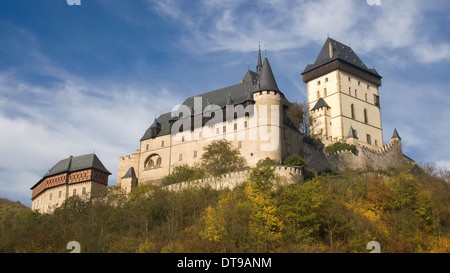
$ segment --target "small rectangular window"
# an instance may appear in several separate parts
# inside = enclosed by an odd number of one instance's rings
[[[235,123],[234,126],[234,130],[237,130],[237,123]]]
[[[196,158],[197,158],[197,151],[194,151],[193,157]]]
[[[182,142],[185,142],[185,136],[182,136]]]
[[[182,161],[182,154],[179,154],[179,161]]]
[[[219,134],[220,130],[219,132],[219,128],[216,128],[216,134]]]
[[[223,126],[223,133],[226,133],[226,126]]]
[[[367,143],[370,144],[371,144],[371,137],[368,133],[367,135]]]
[[[238,147],[239,149],[242,148],[242,141],[238,141]]]
[[[161,147],[164,147],[164,140],[162,140],[161,143]]]

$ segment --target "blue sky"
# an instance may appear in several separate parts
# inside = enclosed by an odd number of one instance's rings
[[[384,139],[387,143],[396,127],[402,139],[404,153],[418,162],[432,162],[450,170],[450,121],[449,75],[450,69],[450,4],[447,0],[422,1],[416,0],[381,0],[381,5],[371,6],[364,0],[268,0],[252,1],[230,0],[201,0],[197,1],[175,0],[81,0],[81,6],[69,6],[65,0],[0,0],[0,197],[31,205],[31,188],[56,162],[69,156],[95,152],[112,173],[109,184],[116,184],[118,157],[133,153],[139,146],[139,140],[157,115],[169,111],[187,97],[238,83],[247,70],[255,68],[259,40],[265,47],[279,87],[290,101],[306,101],[306,86],[301,80],[301,73],[308,63],[313,63],[327,36],[351,46],[368,67],[375,67],[383,77],[380,93]]]

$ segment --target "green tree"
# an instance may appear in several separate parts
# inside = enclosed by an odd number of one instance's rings
[[[201,167],[200,167],[196,165],[190,166],[186,164],[182,164],[175,167],[173,169],[171,173],[163,178],[162,186],[183,182],[186,181],[191,181],[202,178],[204,173]]]
[[[204,153],[202,154],[201,161],[202,166],[205,172],[212,176],[216,177],[229,172],[241,170],[246,167],[246,162],[245,158],[241,156],[239,149],[233,147],[231,142],[226,140],[214,140],[208,145],[204,149]]]
[[[303,157],[297,154],[293,154],[295,155],[288,156],[285,160],[284,163],[284,165],[293,166],[297,166],[302,168],[306,166],[306,162],[303,158]]]
[[[348,150],[355,154],[356,154],[356,146],[351,144],[339,142],[337,142],[333,144],[326,147],[325,148],[325,152],[330,153],[334,153],[339,151]]]
[[[257,189],[265,191],[272,189],[275,179],[275,171],[273,168],[273,166],[277,165],[277,162],[267,157],[263,160],[259,160],[256,167],[251,171],[249,179],[250,184]]]
[[[319,213],[324,204],[324,197],[322,192],[320,183],[317,178],[313,180],[302,184],[289,186],[283,190],[277,199],[279,212],[284,220],[290,241],[305,243],[310,243],[315,240],[320,227]]]

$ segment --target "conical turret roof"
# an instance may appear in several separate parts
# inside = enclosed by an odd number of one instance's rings
[[[256,92],[261,91],[276,91],[280,92],[280,90],[279,90],[276,82],[270,65],[267,56],[266,56],[259,75],[258,82],[255,89]]]

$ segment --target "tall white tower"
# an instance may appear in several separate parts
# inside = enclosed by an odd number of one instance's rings
[[[307,85],[307,92],[309,113],[313,120],[313,124],[311,128],[311,134],[317,136],[327,145],[340,141],[345,141],[348,135],[358,138],[359,143],[372,148],[383,147],[383,138],[380,109],[379,94],[379,86],[381,86],[381,77],[375,69],[371,69],[366,66],[349,46],[328,38],[314,63],[307,66],[302,74],[303,80]]]

